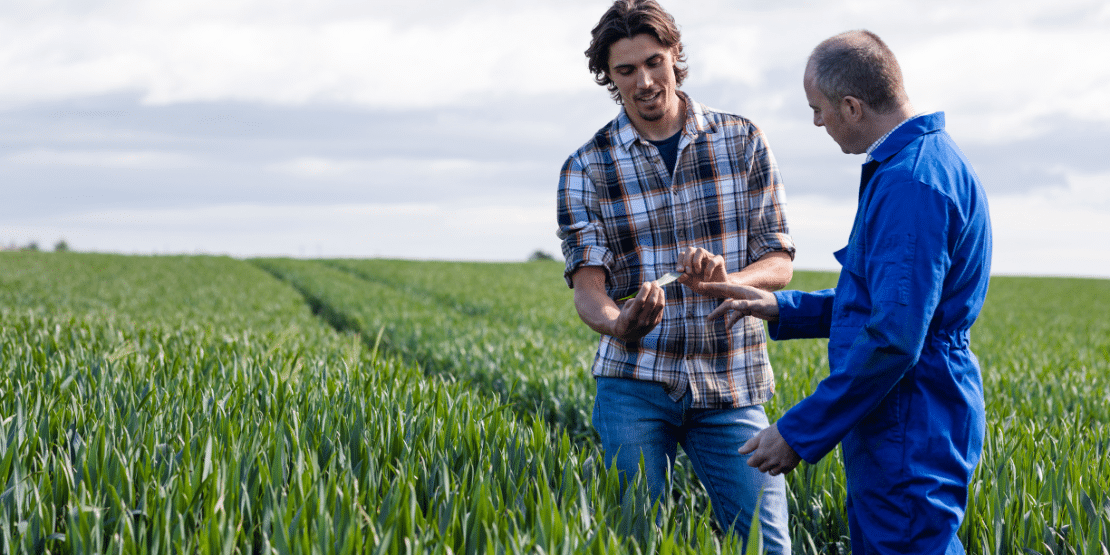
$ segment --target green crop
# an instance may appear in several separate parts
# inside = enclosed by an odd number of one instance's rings
[[[216,257],[136,257],[71,253],[0,253],[0,553],[178,553],[520,552],[741,553],[751,547],[713,530],[708,503],[685,459],[680,456],[660,529],[647,522],[642,486],[635,481],[622,499],[615,476],[597,464],[601,457],[588,421],[594,396],[590,367],[598,337],[579,321],[558,262],[497,264],[377,260],[238,260]],[[996,277],[972,340],[983,369],[989,426],[983,458],[976,472],[961,536],[970,553],[1110,553],[1110,499],[1110,280]],[[817,465],[804,464],[788,476],[792,529],[797,554],[849,552],[841,455],[836,450]],[[811,391],[828,371],[824,340],[770,342],[777,392],[767,408],[772,420]],[[791,287],[810,290],[835,285],[835,274],[797,271]]]
[[[589,423],[594,383],[587,367],[594,354],[588,345],[597,343],[597,335],[581,324],[566,292],[556,288],[564,282],[556,264],[541,262],[511,265],[439,263],[430,272],[426,263],[371,260],[309,261],[285,259],[253,261],[300,290],[321,315],[339,328],[360,331],[368,340],[419,365],[427,374],[464,381],[518,407],[524,414],[538,414],[576,438],[592,434]]]
[[[252,265],[221,257],[127,257],[65,253],[6,253],[0,259],[0,553],[449,553],[453,552],[708,553],[740,550],[736,536],[716,536],[707,518],[675,518],[688,508],[667,499],[662,528],[650,524],[642,486],[634,481],[622,497],[617,477],[599,466],[599,453],[570,441],[570,436],[458,382],[425,376],[413,366],[374,348],[359,334],[335,332],[297,292]]]
[[[970,553],[1081,552],[1092,546],[1110,545],[1109,474],[1102,460],[1107,455],[1110,400],[1110,328],[1100,314],[1110,313],[1110,281],[999,277],[994,280],[987,305],[973,333],[973,348],[982,361],[988,408],[988,438],[983,460],[978,469],[961,535]],[[396,353],[419,364],[426,373],[460,379],[547,418],[551,425],[576,432],[571,436],[590,441],[587,415],[593,395],[587,368],[598,338],[576,319],[559,263],[500,264],[440,263],[381,260],[285,261],[264,261],[263,265],[297,268],[284,275],[294,284],[333,269],[349,274],[350,292],[323,285],[315,295],[332,310],[361,318],[368,338],[383,329]],[[804,465],[789,477],[793,534],[797,553],[849,552],[841,455],[838,449],[816,465]],[[811,391],[828,371],[824,340],[772,342],[769,347],[778,382],[776,396],[767,406],[772,420]],[[701,512],[708,504],[681,456],[676,470],[674,494]],[[792,288],[813,290],[835,286],[835,273],[796,272]],[[1024,462],[1022,472],[1004,474],[1000,469],[1019,452],[1055,454],[1049,459]],[[548,336],[545,353],[527,349],[532,336]],[[546,384],[558,377],[558,394],[526,384]],[[369,301],[359,293],[371,284],[379,300]],[[505,357],[506,352],[528,353],[518,357]],[[318,284],[338,278],[338,272]]]

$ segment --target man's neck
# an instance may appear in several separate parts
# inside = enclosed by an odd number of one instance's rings
[[[676,94],[672,102],[668,103],[669,107],[660,119],[653,121],[648,121],[641,118],[633,111],[625,108],[626,113],[639,134],[645,139],[658,141],[667,139],[677,133],[684,127],[686,118],[686,107],[683,95]]]
[[[871,112],[872,122],[867,134],[865,147],[871,145],[907,120],[915,115],[912,105],[906,103],[889,112],[880,114],[881,113]]]

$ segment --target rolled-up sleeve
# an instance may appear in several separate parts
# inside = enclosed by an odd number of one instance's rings
[[[560,173],[557,203],[558,236],[562,242],[561,248],[565,261],[564,276],[569,287],[573,287],[572,275],[582,266],[599,266],[604,268],[608,277],[612,263],[612,253],[606,245],[605,227],[601,224],[599,203],[594,185],[577,156],[570,156],[564,164]]]
[[[748,259],[746,263],[750,264],[771,252],[787,252],[793,260],[795,253],[795,245],[789,233],[786,214],[786,202],[785,191],[776,161],[763,132],[757,129],[746,147],[745,159],[750,162],[747,173],[748,189]]]

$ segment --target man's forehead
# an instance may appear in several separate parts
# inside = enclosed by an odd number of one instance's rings
[[[816,78],[816,70],[815,65],[811,58],[807,63],[803,75],[803,79],[805,83],[814,82]]]
[[[808,66],[803,78],[803,87],[808,98],[809,97],[824,97],[817,90],[815,75],[811,72]]]
[[[609,66],[636,64],[645,61],[659,55],[666,55],[672,52],[675,47],[668,47],[659,42],[655,37],[649,34],[638,34],[631,38],[623,38],[613,43],[609,48]]]

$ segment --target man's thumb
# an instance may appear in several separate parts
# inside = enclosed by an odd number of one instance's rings
[[[739,452],[741,454],[748,454],[754,451],[758,448],[759,444],[759,437],[758,435],[748,440],[745,444],[740,447]]]

